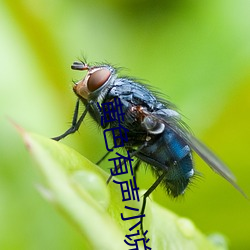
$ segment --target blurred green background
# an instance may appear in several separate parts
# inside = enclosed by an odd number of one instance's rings
[[[239,185],[250,195],[249,177],[250,101],[250,0],[173,1],[121,0],[77,1],[41,0],[35,1],[0,1],[0,10],[0,162],[0,249],[81,249],[82,237],[57,211],[40,196],[35,187],[40,178],[18,134],[8,120],[8,116],[26,129],[50,137],[59,135],[69,127],[76,99],[72,91],[72,80],[80,79],[83,75],[70,69],[71,62],[85,54],[89,62],[107,61],[113,64],[127,68],[123,73],[143,79],[164,93],[178,106],[186,121],[196,135],[201,139],[228,164],[237,177]],[[196,166],[203,176],[195,181],[184,197],[175,201],[166,196],[163,189],[159,187],[153,196],[156,201],[182,216],[190,218],[206,234],[217,232],[224,234],[230,242],[230,249],[250,249],[250,202],[245,199],[229,184],[209,169],[201,160],[196,157]],[[102,134],[90,119],[86,119],[79,132],[67,138],[62,142],[72,147],[95,163],[106,151]],[[138,184],[139,188],[148,188],[154,179],[150,172],[142,169]],[[101,165],[107,168],[107,162]]]

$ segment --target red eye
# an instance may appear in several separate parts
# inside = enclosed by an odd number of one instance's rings
[[[108,79],[111,73],[110,72],[108,69],[103,68],[103,69],[98,70],[93,73],[90,75],[88,80],[87,85],[89,91],[92,92],[96,90],[104,84]]]

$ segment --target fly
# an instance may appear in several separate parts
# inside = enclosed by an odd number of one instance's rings
[[[128,131],[128,141],[124,146],[137,161],[134,167],[135,173],[138,169],[142,162],[150,165],[157,178],[151,187],[144,193],[141,213],[143,215],[145,208],[147,198],[159,184],[163,184],[168,194],[173,197],[176,197],[183,194],[195,173],[192,155],[192,151],[196,152],[211,168],[229,182],[240,192],[246,197],[244,193],[236,183],[236,179],[232,173],[220,159],[202,143],[191,134],[181,119],[180,114],[175,110],[175,106],[168,101],[161,99],[145,85],[131,78],[125,77],[119,77],[115,68],[107,64],[90,66],[84,62],[74,62],[71,67],[74,70],[78,70],[87,71],[86,76],[74,85],[73,90],[78,98],[75,109],[71,127],[63,134],[52,139],[58,141],[78,130],[87,113],[101,126],[101,118],[102,114],[97,105],[108,102],[114,102],[115,98],[120,98],[125,116],[122,124]],[[85,107],[85,111],[78,117],[80,101]],[[107,126],[111,128],[117,125],[110,122]]]

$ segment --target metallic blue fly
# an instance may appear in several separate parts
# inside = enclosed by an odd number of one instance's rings
[[[74,62],[71,68],[75,70],[82,70],[87,71],[86,76],[74,85],[73,89],[78,98],[75,109],[72,125],[63,135],[53,138],[57,141],[78,130],[86,114],[89,113],[95,121],[103,128],[113,128],[119,126],[116,120],[103,124],[100,119],[103,115],[98,105],[103,103],[114,102],[118,97],[123,105],[124,121],[121,121],[121,125],[127,129],[127,135],[128,141],[124,143],[125,149],[129,151],[130,155],[137,158],[134,168],[135,173],[138,169],[143,162],[149,165],[157,177],[155,182],[146,192],[143,198],[142,213],[144,212],[146,204],[146,199],[160,183],[164,185],[169,195],[175,197],[183,194],[194,174],[194,165],[192,157],[192,151],[194,151],[216,172],[228,181],[239,191],[245,196],[245,195],[235,181],[235,177],[222,161],[215,156],[208,148],[191,134],[183,123],[179,114],[171,103],[165,100],[159,98],[145,85],[127,77],[118,77],[117,72],[115,68],[107,64],[91,66],[83,62]],[[78,119],[79,105],[81,101],[86,109]]]

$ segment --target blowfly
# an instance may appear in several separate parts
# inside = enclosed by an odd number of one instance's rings
[[[234,175],[221,160],[202,143],[191,134],[182,120],[174,105],[168,101],[160,98],[146,85],[141,83],[133,78],[123,77],[119,77],[117,69],[108,64],[96,65],[91,66],[84,62],[74,62],[71,68],[74,70],[81,70],[87,72],[85,77],[74,85],[73,90],[78,98],[76,104],[71,127],[63,134],[52,139],[58,141],[78,130],[87,113],[101,126],[101,119],[102,113],[98,107],[97,102],[100,104],[109,102],[113,102],[117,97],[121,101],[125,117],[121,125],[127,129],[128,142],[124,144],[125,149],[129,151],[130,155],[137,159],[134,169],[134,173],[143,162],[149,165],[157,178],[151,187],[144,193],[141,214],[145,211],[146,199],[159,184],[163,184],[168,194],[173,197],[176,197],[183,194],[189,184],[195,173],[192,152],[196,152],[211,168],[234,186],[239,191],[244,195],[244,193],[236,183]],[[79,117],[79,106],[81,102],[85,107],[84,111]],[[107,126],[111,128],[117,125],[115,122],[110,122]]]

